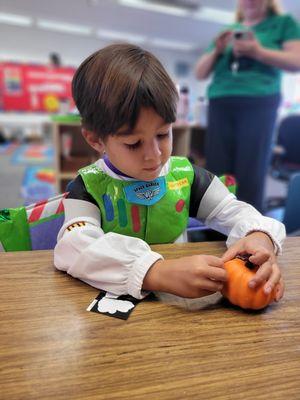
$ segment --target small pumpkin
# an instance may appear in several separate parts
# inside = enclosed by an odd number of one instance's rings
[[[258,268],[258,267],[245,260],[245,259],[236,258],[225,263],[224,266],[227,272],[228,279],[223,288],[222,293],[232,304],[237,305],[244,309],[262,309],[274,301],[277,287],[274,288],[270,294],[266,294],[263,290],[263,285],[253,288],[248,287],[248,283],[255,274]]]

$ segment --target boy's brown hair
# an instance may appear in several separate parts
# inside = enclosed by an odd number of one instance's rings
[[[81,115],[83,127],[95,133],[104,139],[109,135],[117,134],[118,130],[124,125],[131,129],[135,126],[141,107],[152,107],[159,116],[167,123],[175,122],[178,97],[178,93],[174,84],[164,68],[157,58],[149,52],[137,46],[129,44],[115,44],[106,47],[94,53],[84,60],[75,73],[72,83],[72,93],[77,107]]]

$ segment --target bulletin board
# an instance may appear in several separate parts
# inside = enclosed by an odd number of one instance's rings
[[[64,106],[64,112],[67,112],[74,107],[71,92],[71,83],[75,70],[73,67],[55,67],[44,65],[36,65],[6,62],[0,63],[0,109],[4,111],[44,112],[54,113],[61,110]]]

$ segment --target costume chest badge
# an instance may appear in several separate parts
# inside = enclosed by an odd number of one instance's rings
[[[125,187],[124,188],[125,195],[128,202],[131,203],[143,205],[152,205],[159,201],[166,193],[166,182],[164,177],[160,177],[152,181],[139,181]]]

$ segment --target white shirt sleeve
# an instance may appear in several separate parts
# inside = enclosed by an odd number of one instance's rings
[[[213,229],[218,231],[228,236],[226,243],[228,247],[246,235],[253,231],[260,231],[268,234],[273,241],[276,253],[280,254],[282,250],[282,245],[286,235],[284,225],[280,222],[274,219],[262,215],[253,207],[245,202],[239,201],[229,191],[217,177],[215,177],[201,200],[197,214],[197,218]]]
[[[143,280],[150,267],[158,260],[163,258],[160,254],[153,252],[147,243],[140,239],[114,233],[105,234],[101,228],[100,213],[98,207],[91,203],[82,200],[66,199],[64,203],[65,211],[65,222],[58,235],[58,241],[54,251],[54,263],[57,269],[64,271],[77,278],[97,288],[119,295],[129,294],[134,297],[140,299],[146,296],[148,292],[142,290]],[[76,226],[70,230],[66,228],[77,222],[85,222],[84,226]]]

